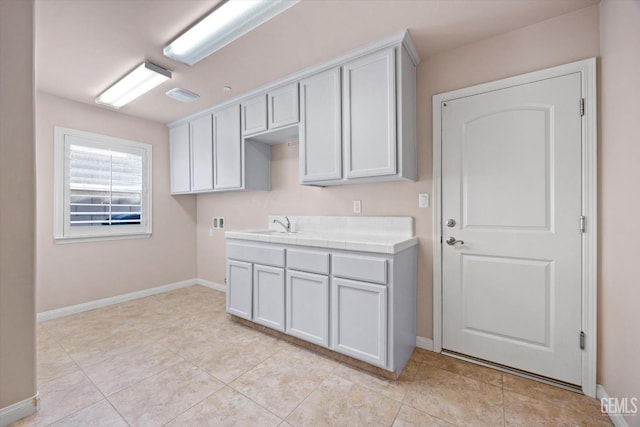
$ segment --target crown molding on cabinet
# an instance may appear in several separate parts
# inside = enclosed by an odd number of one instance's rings
[[[402,44],[407,51],[413,63],[417,66],[422,61],[411,38],[408,29],[404,31],[376,42],[371,43],[326,62],[310,67],[298,72],[294,73],[228,100],[169,123],[166,125],[169,127],[188,122],[204,114],[209,114],[233,104],[238,103],[264,93],[295,82],[315,74],[341,65],[345,63],[366,55],[374,51]]]

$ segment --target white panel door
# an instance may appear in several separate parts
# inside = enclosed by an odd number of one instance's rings
[[[346,177],[351,178],[387,175],[395,174],[397,169],[396,160],[396,98],[395,53],[394,47],[364,57],[344,65],[343,97],[344,115],[344,135],[346,162]]]
[[[252,264],[244,262],[227,260],[227,312],[234,315],[244,318],[248,320],[252,320],[252,307],[253,271]]]
[[[240,105],[233,105],[217,112],[213,115],[214,135],[214,189],[219,190],[238,189],[242,188],[242,147],[240,123]]]
[[[329,347],[329,276],[287,270],[286,279],[286,333],[325,347]]]
[[[387,287],[363,282],[333,278],[331,291],[332,291],[331,317],[332,327],[331,349],[381,367],[386,367],[387,355]]]
[[[340,68],[336,68],[312,76],[300,82],[300,108],[301,112],[300,129],[300,183],[306,183],[327,180],[337,180],[342,178],[342,146],[341,107]]]
[[[255,264],[253,273],[254,277],[253,289],[254,293],[253,298],[254,321],[261,324],[280,331],[284,331],[285,327],[285,277],[283,268],[269,267]]]
[[[191,190],[191,180],[189,124],[185,123],[170,129],[170,168],[171,180],[170,185],[172,194],[189,193]]]
[[[207,115],[190,121],[191,133],[191,191],[205,191],[213,189],[213,142],[212,119],[212,115]]]
[[[443,106],[442,154],[443,280],[443,349],[460,353],[577,385],[581,384],[581,354],[579,337],[581,329],[581,234],[579,229],[581,210],[581,119],[579,109],[581,94],[581,76],[578,73],[448,101]]]

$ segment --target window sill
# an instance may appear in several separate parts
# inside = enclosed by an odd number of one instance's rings
[[[147,238],[151,237],[151,233],[141,233],[137,234],[115,235],[89,236],[67,237],[56,237],[55,240],[56,244],[84,243],[91,242],[103,241],[118,240],[123,240],[138,239]]]

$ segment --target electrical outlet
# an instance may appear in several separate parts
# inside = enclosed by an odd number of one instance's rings
[[[210,227],[208,231],[209,237],[213,237],[213,229],[211,228]]]
[[[212,228],[215,229],[224,229],[225,224],[225,220],[224,217],[213,217],[212,222]]]
[[[429,194],[427,193],[419,193],[419,208],[428,208],[429,206]]]
[[[353,213],[361,213],[361,201],[357,200],[359,201],[353,201]]]

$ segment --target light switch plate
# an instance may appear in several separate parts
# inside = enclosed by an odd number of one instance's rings
[[[429,193],[419,193],[419,208],[428,208],[429,206]]]
[[[357,200],[359,201],[353,201],[353,213],[361,213],[361,201]]]

